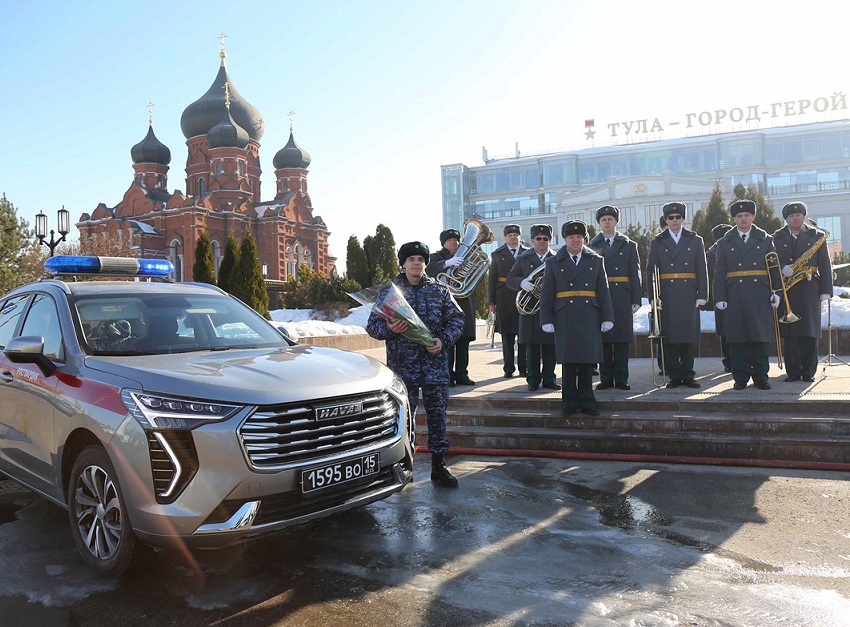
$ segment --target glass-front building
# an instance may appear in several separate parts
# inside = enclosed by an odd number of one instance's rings
[[[552,224],[558,246],[561,223],[577,218],[593,224],[596,209],[603,204],[614,204],[621,209],[621,228],[631,223],[657,224],[663,204],[676,199],[688,205],[688,224],[697,210],[706,206],[716,182],[720,182],[725,201],[733,199],[733,189],[738,183],[758,185],[779,216],[782,205],[793,200],[806,202],[810,216],[830,232],[830,251],[842,250],[842,234],[850,225],[850,120],[837,121],[616,146],[591,148],[577,151],[490,160],[478,167],[455,164],[442,166],[443,228],[462,228],[464,220],[474,217],[486,223],[498,238],[494,245],[501,244],[504,224],[520,223],[526,236],[532,223]]]

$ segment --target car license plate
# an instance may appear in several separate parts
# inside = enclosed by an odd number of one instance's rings
[[[302,492],[308,492],[346,482],[352,480],[362,478],[369,475],[378,473],[380,469],[380,453],[374,453],[369,455],[329,465],[302,471]]]

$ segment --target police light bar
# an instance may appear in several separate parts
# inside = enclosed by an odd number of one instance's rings
[[[158,277],[166,277],[172,274],[174,270],[173,264],[169,260],[158,259],[86,256],[56,256],[47,258],[44,265],[46,271],[54,275],[70,275],[93,274],[137,276]]]

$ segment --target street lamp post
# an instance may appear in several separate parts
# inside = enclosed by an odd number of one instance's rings
[[[50,240],[45,242],[48,231],[48,217],[42,212],[36,215],[35,232],[40,244],[45,245],[50,251],[49,256],[52,257],[58,244],[64,241],[66,236],[70,231],[69,211],[62,207],[57,213],[59,238],[55,240],[55,230],[49,230]]]
[[[262,263],[262,274],[264,279],[266,279],[268,274],[268,264],[266,263]]]

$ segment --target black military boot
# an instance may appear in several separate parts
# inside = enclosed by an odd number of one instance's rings
[[[458,487],[458,480],[448,471],[443,454],[432,453],[432,463],[431,480],[440,486],[447,487]]]

